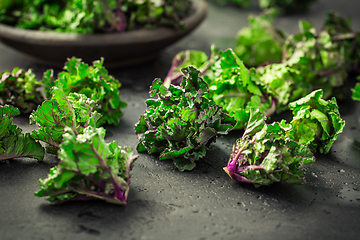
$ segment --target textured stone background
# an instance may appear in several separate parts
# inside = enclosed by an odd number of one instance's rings
[[[346,121],[346,128],[328,155],[316,155],[318,161],[304,168],[307,184],[303,185],[275,184],[269,187],[254,188],[253,186],[232,181],[222,169],[226,164],[234,141],[241,136],[242,131],[233,132],[217,141],[204,159],[200,160],[193,172],[178,172],[170,161],[159,161],[155,157],[143,153],[135,163],[132,173],[132,182],[127,206],[119,206],[97,201],[67,203],[51,207],[44,198],[34,197],[34,192],[38,190],[38,179],[46,177],[50,168],[58,163],[54,155],[47,155],[41,164],[28,159],[10,161],[0,165],[0,233],[1,239],[155,239],[302,239],[358,239],[360,232],[360,182],[360,128],[359,117],[360,103],[347,99],[339,102],[341,114]],[[234,46],[234,37],[240,28],[247,25],[247,17],[249,13],[258,13],[256,9],[246,11],[229,7],[220,7],[210,3],[207,20],[189,36],[163,51],[157,59],[143,65],[126,69],[113,69],[109,72],[122,82],[121,99],[129,104],[119,126],[107,126],[107,141],[117,140],[119,145],[136,147],[137,141],[133,127],[145,109],[144,100],[149,97],[147,92],[152,81],[156,77],[164,78],[175,54],[182,50],[192,48],[209,52],[210,44],[215,43],[222,48]],[[344,16],[352,16],[353,28],[360,31],[360,2],[356,0],[319,0],[308,13],[280,17],[276,23],[278,27],[290,33],[296,33],[298,19],[308,19],[318,27],[322,24],[328,11],[333,10]],[[0,43],[0,71],[9,70],[16,66],[33,69],[37,76],[41,76],[46,67],[37,65],[21,54],[5,46]],[[28,132],[36,127],[29,125],[27,116],[20,116],[13,121]],[[355,80],[350,78],[349,89],[355,85]],[[273,118],[279,119],[288,117],[284,114]]]

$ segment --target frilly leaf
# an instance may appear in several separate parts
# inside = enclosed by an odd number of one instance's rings
[[[313,92],[303,98],[289,104],[290,108],[293,112],[294,117],[290,124],[292,128],[288,135],[292,139],[302,144],[308,145],[313,152],[328,153],[333,143],[343,131],[345,125],[345,121],[341,119],[341,118],[335,98],[326,101],[322,98],[324,92],[320,89]]]
[[[37,159],[38,161],[42,161],[44,157],[44,149],[40,143],[31,138],[29,133],[22,133],[22,130],[13,124],[13,117],[19,114],[20,112],[17,108],[8,105],[2,106],[0,104],[0,161],[16,158],[20,158],[25,157]]]
[[[85,95],[91,101],[95,101],[97,104],[96,110],[104,117],[100,119],[97,124],[99,126],[105,123],[118,125],[120,122],[120,118],[123,114],[121,110],[127,105],[120,100],[119,91],[121,83],[112,76],[108,74],[108,72],[103,65],[105,59],[94,61],[92,66],[82,62],[81,59],[73,57],[66,62],[64,67],[64,71],[59,73],[57,79],[52,78],[52,72],[45,72],[43,81],[46,95],[49,96],[50,88],[59,83],[63,85],[63,93],[66,97],[71,93],[77,93]]]
[[[160,160],[169,159],[173,159],[175,165],[181,171],[190,170],[196,166],[195,162],[200,158],[204,157],[207,149],[211,143],[215,141],[218,136],[226,134],[232,129],[235,123],[234,119],[222,111],[221,107],[215,105],[213,101],[206,98],[203,94],[208,92],[207,84],[199,76],[199,71],[192,66],[182,69],[183,74],[183,80],[180,86],[163,84],[159,79],[155,79],[150,90],[150,96],[158,95],[158,99],[149,99],[146,102],[148,108],[135,126],[135,130],[139,140],[137,148],[138,152],[160,153]]]
[[[224,169],[232,179],[243,182],[252,183],[256,186],[265,185],[269,185],[275,182],[282,181],[290,183],[304,183],[305,181],[303,174],[300,169],[302,165],[315,161],[315,158],[307,146],[298,143],[288,138],[286,133],[289,131],[289,127],[283,122],[275,122],[271,124],[266,124],[264,115],[258,110],[252,110],[251,115],[243,136],[237,140],[235,144],[227,166]]]
[[[63,85],[58,81],[52,89],[52,100],[48,100],[42,103],[42,105],[30,115],[30,124],[37,124],[40,128],[33,131],[31,136],[35,139],[43,141],[49,145],[47,149],[48,153],[56,153],[62,141],[62,137],[67,127],[72,129],[75,133],[82,133],[84,128],[91,126],[95,127],[102,115],[95,111],[96,105],[96,101],[91,100],[82,94],[72,93],[66,96],[63,90]]]
[[[46,196],[51,204],[55,204],[67,201],[99,199],[116,204],[126,204],[130,183],[130,172],[133,162],[139,157],[135,155],[130,147],[120,148],[115,141],[108,144],[104,141],[105,131],[103,128],[95,128],[91,126],[85,128],[82,134],[77,134],[70,128],[66,128],[66,132],[63,136],[63,141],[60,148],[59,155],[60,160],[59,165],[51,169],[47,179],[38,181],[41,188],[35,195],[39,197]]]

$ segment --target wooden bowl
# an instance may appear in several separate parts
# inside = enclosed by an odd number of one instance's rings
[[[109,68],[136,65],[154,58],[160,51],[184,37],[192,31],[205,19],[207,11],[207,4],[201,0],[192,0],[194,10],[192,15],[183,20],[185,26],[185,30],[179,30],[163,27],[150,30],[137,30],[121,33],[82,34],[70,33],[46,32],[35,30],[18,29],[8,25],[0,24],[0,41],[30,57],[37,62],[46,66],[62,68],[67,59],[74,56],[80,58],[84,61],[89,63],[102,57],[106,58],[105,59],[104,65]]]

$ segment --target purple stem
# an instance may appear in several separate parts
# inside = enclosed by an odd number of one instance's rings
[[[180,72],[176,72],[174,75],[175,69],[176,67],[183,64],[185,59],[184,57],[183,60],[180,64],[179,62],[179,58],[180,57],[176,56],[175,57],[168,73],[165,79],[164,84],[166,86],[170,86],[171,84],[175,85],[179,85],[174,83],[176,82],[174,81],[178,82],[179,79],[177,78],[181,78],[182,81],[182,76]]]
[[[117,10],[117,16],[120,17],[121,21],[119,22],[121,23],[117,22],[117,28],[119,32],[121,32],[125,31],[127,23],[126,18],[124,14],[121,10],[120,5]]]

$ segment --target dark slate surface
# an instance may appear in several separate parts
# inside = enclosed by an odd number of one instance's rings
[[[45,160],[39,163],[29,159],[15,160],[0,164],[0,239],[153,239],[302,239],[358,239],[360,232],[359,224],[360,220],[360,142],[359,103],[348,99],[339,103],[341,113],[347,124],[344,131],[328,155],[317,155],[316,163],[306,166],[304,170],[308,182],[304,185],[275,184],[269,187],[254,188],[253,186],[232,181],[222,169],[226,165],[232,144],[243,132],[234,132],[216,142],[212,151],[208,152],[206,157],[198,162],[197,167],[192,171],[183,173],[176,170],[170,161],[158,161],[155,156],[141,154],[133,167],[131,188],[126,206],[119,206],[97,201],[67,203],[55,206],[48,205],[46,199],[33,196],[38,189],[38,179],[46,177],[50,168],[58,163],[54,155],[46,155]],[[221,47],[231,47],[234,42],[233,37],[241,27],[245,26],[247,15],[257,10],[244,11],[230,7],[220,7],[210,4],[208,18],[192,35],[170,47],[155,60],[147,64],[126,69],[114,69],[109,71],[124,84],[121,90],[121,98],[129,104],[119,127],[107,126],[107,141],[117,140],[119,145],[136,147],[137,142],[133,126],[145,109],[144,101],[148,96],[148,88],[155,77],[165,77],[172,58],[177,52],[185,49],[192,48],[208,52],[212,42]],[[277,22],[277,26],[291,33],[297,33],[297,20],[304,18],[311,20],[316,26],[320,26],[329,10],[334,10],[344,16],[352,16],[354,29],[360,29],[360,2],[356,0],[322,0],[312,6],[308,13],[282,17]],[[9,70],[16,66],[33,69],[39,77],[47,67],[37,65],[21,54],[0,44],[0,71]],[[29,132],[36,127],[28,125],[27,116],[17,117],[14,122]],[[288,117],[284,114],[273,118],[279,119]],[[350,81],[349,90],[356,82]]]

